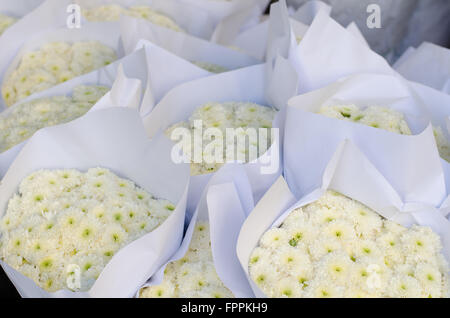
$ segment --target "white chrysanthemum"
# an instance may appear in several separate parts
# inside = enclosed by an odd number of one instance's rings
[[[140,298],[155,298],[159,297],[168,298],[233,298],[232,294],[221,281],[215,270],[211,249],[210,236],[210,228],[208,222],[198,222],[195,228],[189,249],[183,258],[175,262],[168,264],[164,272],[164,277],[163,281],[160,285],[147,287],[140,290]],[[255,257],[256,263],[258,257]]]
[[[327,281],[327,279],[320,279],[320,277],[316,277],[314,280],[310,281],[310,285],[304,289],[304,298],[340,298],[344,297],[345,289],[337,286],[330,281]]]
[[[191,175],[209,174],[216,171],[222,166],[224,162],[231,160],[241,162],[249,162],[255,160],[266,152],[272,143],[271,134],[272,123],[275,117],[276,111],[271,108],[251,103],[235,102],[215,103],[208,103],[196,109],[188,120],[188,122],[176,124],[166,130],[166,134],[170,139],[175,129],[181,127],[189,129],[191,133],[191,140],[183,140],[185,143],[184,155],[189,156],[191,163]],[[215,134],[210,139],[205,135],[200,138],[194,138],[196,124],[201,122],[204,133],[208,128],[215,129]],[[202,154],[201,162],[196,162],[195,152],[194,149],[200,149]],[[233,135],[227,135],[227,128],[232,128]],[[208,161],[207,158],[220,159],[216,160]],[[216,150],[221,151],[216,157]]]
[[[208,103],[196,109],[188,120],[188,123],[178,123],[166,130],[167,135],[170,139],[175,129],[179,127],[188,128],[191,133],[191,140],[184,140],[185,144],[184,155],[191,159],[191,175],[207,174],[217,171],[226,161],[231,160],[241,162],[247,162],[255,160],[266,152],[272,143],[270,129],[276,113],[272,108],[251,103],[235,102],[229,102],[225,103]],[[194,138],[196,123],[201,123],[204,133],[209,129],[215,129],[214,135],[209,138],[205,135],[200,138]],[[197,162],[194,154],[196,149],[198,153],[200,148],[202,155],[201,162]],[[227,128],[232,128],[233,135],[227,135]],[[208,161],[208,157],[215,160]]]
[[[268,297],[447,297],[449,292],[448,272],[449,268],[441,252],[442,247],[439,236],[426,227],[414,226],[408,229],[383,218],[369,208],[334,191],[328,191],[315,202],[294,210],[287,216],[279,228],[272,228],[262,235],[258,246],[253,252],[249,261],[249,269],[250,277]]]
[[[167,16],[161,13],[154,10],[148,6],[132,6],[128,8],[125,8],[115,4],[105,5],[83,10],[83,14],[85,18],[89,21],[97,22],[108,21],[118,21],[122,15],[130,16],[147,20],[153,23],[173,30],[179,32],[184,32],[175,22],[174,20]]]
[[[438,148],[441,157],[447,161],[450,162],[450,143],[444,135],[443,131],[442,131],[441,127],[434,127],[433,129],[435,138]]]
[[[411,135],[411,132],[406,121],[404,120],[404,116],[399,112],[385,107],[377,106],[370,106],[363,110],[355,105],[334,105],[332,106],[323,106],[319,111],[320,114],[333,118],[350,121],[377,128],[405,135]]]
[[[389,285],[391,285],[387,291],[387,296],[395,298],[416,298],[423,297],[422,288],[420,284],[416,278],[406,275],[398,274],[400,275],[394,275],[391,280]]]
[[[39,50],[30,52],[24,54],[18,67],[6,78],[2,84],[2,95],[7,105],[10,106],[34,93],[42,91],[73,78],[90,72],[105,66],[117,59],[115,51],[111,48],[97,41],[89,41],[85,42],[76,42],[72,44],[61,42],[54,42],[43,45]]]
[[[0,13],[0,35],[8,28],[17,21],[17,19]]]
[[[42,170],[34,173],[24,179],[19,187],[19,193],[14,195],[9,202],[7,210],[1,221],[0,251],[2,260],[20,272],[33,280],[41,287],[51,292],[61,289],[69,289],[75,291],[85,291],[89,290],[105,266],[116,252],[134,240],[153,230],[160,225],[168,214],[163,205],[150,207],[148,200],[140,200],[139,197],[150,197],[152,196],[131,182],[118,177],[107,169],[96,168],[84,173],[74,170]],[[118,206],[133,208],[133,217],[130,219],[130,212],[124,216],[126,222],[107,217],[108,213],[114,214]],[[128,187],[129,197],[119,199],[113,196],[125,183]],[[97,192],[92,192],[92,184],[100,185]],[[140,228],[142,222],[146,222],[153,225]],[[163,201],[166,207],[169,201],[152,199],[156,201]],[[155,217],[159,222],[152,221]],[[151,207],[152,215],[148,212]]]
[[[74,89],[72,97],[58,96],[46,98],[42,98],[20,104],[0,114],[0,153],[5,151],[14,146],[29,138],[38,130],[42,128],[71,121],[85,114],[110,88],[99,86],[79,86]]]
[[[273,228],[264,233],[260,240],[261,247],[263,247],[269,249],[276,249],[281,246],[287,245],[289,241],[289,238],[286,230],[282,228]]]
[[[436,234],[429,228],[413,225],[411,229],[403,234],[400,239],[402,241],[403,247],[406,251],[408,257],[413,258],[412,257],[416,260],[429,260],[436,257],[435,256],[442,248],[439,236]]]

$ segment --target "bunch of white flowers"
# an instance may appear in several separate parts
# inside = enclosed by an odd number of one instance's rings
[[[449,297],[448,275],[449,267],[441,252],[441,240],[429,227],[414,226],[408,229],[383,218],[377,213],[360,203],[335,192],[329,191],[317,201],[291,212],[280,227],[268,230],[260,239],[259,246],[253,252],[249,261],[249,269],[251,277],[268,297]]]
[[[86,86],[82,85],[74,88],[72,97],[62,96],[58,96],[46,98],[42,98],[20,104],[0,114],[0,153],[1,153],[29,138],[38,130],[43,128],[68,122],[84,115],[110,88],[99,86]]]
[[[74,170],[44,170],[33,173],[22,181],[19,187],[19,193],[14,195],[10,200],[5,214],[0,223],[1,236],[0,243],[1,258],[13,268],[35,281],[42,288],[51,292],[63,289],[69,289],[75,291],[85,291],[89,290],[103,269],[117,251],[131,242],[154,230],[168,217],[175,208],[173,204],[166,200],[156,198],[130,181],[120,178],[107,169],[94,168],[84,173]]]
[[[118,21],[122,15],[145,19],[153,23],[173,30],[179,32],[184,32],[181,27],[177,25],[175,21],[169,17],[161,13],[154,10],[148,6],[132,6],[128,8],[123,7],[115,4],[105,5],[97,7],[90,9],[83,9],[83,16],[89,21]]]
[[[222,103],[212,102],[204,105],[196,109],[187,122],[179,123],[169,128],[166,133],[169,138],[173,138],[172,133],[178,128],[188,128],[191,132],[191,139],[181,141],[187,143],[183,149],[190,153],[186,154],[191,158],[191,175],[199,175],[211,173],[217,171],[230,157],[234,160],[249,162],[264,154],[272,143],[270,130],[277,111],[272,108],[252,103],[240,102],[228,102]],[[224,139],[218,139],[210,140],[206,135],[201,138],[195,138],[195,122],[201,122],[203,131],[209,128],[219,129]],[[224,146],[222,162],[216,162],[214,154],[204,151],[208,148],[211,149],[215,144]],[[203,150],[203,159],[201,163],[193,162],[195,149],[199,149]],[[240,138],[227,138],[227,129],[235,129],[236,135]],[[268,134],[265,136],[259,136],[260,129],[265,130]],[[252,140],[252,132],[258,133],[257,140]],[[241,139],[245,144],[241,146],[237,146]],[[251,157],[252,153],[257,154],[256,158]],[[242,156],[246,160],[239,160]]]
[[[225,67],[215,64],[205,62],[197,61],[193,61],[192,63],[197,66],[209,72],[218,74],[221,73],[226,72],[227,70]]]
[[[18,20],[14,18],[0,13],[0,35],[8,28]]]
[[[198,222],[195,229],[188,251],[182,259],[168,264],[165,270],[163,282],[160,285],[143,288],[140,293],[140,298],[234,298],[233,294],[222,283],[215,270],[211,248],[209,222]]]
[[[406,121],[405,121],[402,113],[385,107],[377,106],[370,106],[363,110],[355,105],[335,105],[331,106],[323,106],[319,111],[319,113],[328,117],[350,121],[377,128],[383,129],[388,131],[405,135],[411,135],[411,132]]]
[[[38,50],[26,53],[22,58],[18,68],[13,71],[3,83],[2,88],[2,95],[7,105],[10,106],[34,93],[42,91],[73,78],[105,66],[117,59],[115,51],[111,48],[97,41],[85,41],[71,44],[64,42],[56,42],[48,43]]]

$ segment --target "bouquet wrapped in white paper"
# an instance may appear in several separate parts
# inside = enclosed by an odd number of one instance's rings
[[[2,105],[9,105],[34,93],[44,90],[75,77],[85,74],[114,62],[114,60],[121,57],[119,46],[119,29],[106,23],[93,23],[84,25],[82,29],[70,29],[66,28],[44,31],[26,40],[16,52],[3,51],[0,55],[1,59],[2,98]]]
[[[447,193],[450,188],[450,142],[449,122],[450,114],[450,109],[442,106],[450,104],[450,96],[444,92],[443,92],[422,84],[414,82],[408,82],[408,86],[410,87],[412,93],[416,95],[416,98],[422,101],[429,114],[431,123],[433,127],[433,131],[441,159],[442,166],[444,170],[447,189]],[[449,194],[449,198],[444,205],[448,205],[450,207],[450,193]],[[450,208],[446,211],[450,212]]]
[[[198,207],[195,213],[190,220],[183,242],[179,249],[171,258],[143,287],[137,296],[145,298],[196,298],[200,297],[213,298],[245,297],[251,294],[251,290],[240,267],[235,248],[240,229],[246,217],[254,207],[251,188],[242,166],[235,164],[229,164],[212,177],[204,192]]]
[[[146,64],[148,50],[144,48],[128,56],[101,69],[68,81],[45,91],[35,94],[10,107],[0,114],[3,125],[5,120],[9,122],[8,130],[3,131],[0,143],[10,150],[3,149],[0,153],[0,178],[5,173],[14,158],[25,144],[25,140],[37,130],[45,127],[63,123],[81,116],[87,112],[110,107],[127,107],[139,110],[142,97],[142,86],[147,84],[147,76],[146,69],[141,66]],[[87,95],[76,97],[79,102],[63,105],[59,103],[49,108],[51,101],[61,102],[69,98],[80,87],[103,87],[107,88],[101,95],[95,94],[89,88],[82,93]],[[38,107],[37,112],[24,114],[22,113],[34,105]],[[15,122],[11,122],[11,118],[16,118]],[[43,103],[47,105],[43,108]],[[11,117],[15,114],[19,115]]]
[[[322,173],[321,184],[311,185],[309,193],[296,196],[292,193],[290,184],[280,178],[261,200],[244,224],[238,240],[237,251],[239,259],[257,297],[449,297],[449,290],[450,224],[439,209],[440,200],[429,196],[425,198],[419,194],[420,184],[406,193],[393,187],[352,142],[347,140],[338,145]],[[302,171],[301,177],[307,176],[312,165],[306,166],[302,163],[296,163],[286,169]],[[442,194],[442,185],[432,189]]]
[[[129,297],[135,294],[139,287],[160,268],[179,247],[183,236],[189,170],[187,166],[174,164],[170,157],[171,143],[164,138],[155,138],[149,141],[143,128],[141,118],[135,110],[120,108],[112,108],[93,112],[68,124],[43,129],[36,133],[24,147],[2,180],[0,192],[4,230],[11,231],[1,237],[8,242],[3,251],[3,259],[11,263],[11,267],[2,261],[2,266],[23,297]],[[76,220],[80,220],[80,237],[74,236],[62,241],[63,246],[50,250],[43,246],[36,253],[26,248],[32,240],[24,241],[22,257],[28,260],[25,267],[16,264],[8,246],[14,245],[14,235],[20,232],[20,228],[15,229],[15,217],[11,214],[14,209],[21,209],[27,201],[10,201],[24,177],[42,170],[35,175],[36,179],[30,178],[22,184],[20,191],[24,200],[31,195],[37,203],[29,212],[50,204],[42,213],[29,218],[30,225],[43,243],[57,244],[54,240],[45,240],[46,235],[58,235],[63,226],[65,216],[69,217],[69,225],[77,225]],[[99,243],[89,237],[93,235],[113,239],[112,243],[129,242],[113,255],[103,255],[109,259],[99,262],[98,255],[104,252]],[[49,191],[53,184],[61,183],[60,192],[66,187],[74,191],[62,193]],[[95,231],[98,217],[105,217],[102,233]],[[74,246],[75,252],[53,260],[59,252],[69,251],[70,246]],[[81,292],[75,292],[68,289],[80,290],[75,286],[77,273],[81,275]],[[36,283],[13,268],[19,268],[33,278],[39,277],[40,281]],[[64,198],[71,202],[71,214],[64,210]],[[100,166],[109,170],[91,170],[85,178],[80,173]],[[38,287],[37,283],[53,291],[57,285],[61,290],[50,293]],[[115,210],[102,211],[101,204],[106,210],[109,204],[119,204]],[[145,225],[131,221],[134,216],[142,218]],[[148,200],[154,207],[144,211],[144,206]],[[65,170],[60,173],[51,171],[45,179],[45,170]],[[79,198],[83,189],[90,186],[94,187]],[[163,198],[169,201],[156,201],[149,196]],[[120,177],[106,178],[110,171]],[[128,228],[128,233],[118,227],[118,223]],[[113,188],[119,191],[119,199],[115,200],[112,196],[117,195]],[[54,226],[34,227],[38,225],[50,223]],[[131,186],[127,191],[120,184]],[[127,234],[134,242],[126,241]],[[37,189],[33,182],[41,183]],[[111,190],[102,190],[103,185]],[[164,206],[165,212],[159,213]],[[45,229],[53,233],[44,233]],[[38,253],[48,251],[46,255]],[[51,201],[46,200],[56,195]],[[70,215],[74,221],[70,223]],[[67,282],[59,281],[66,278]],[[134,222],[138,228],[133,228]]]
[[[296,85],[295,76],[288,72],[280,72],[280,77],[284,78],[284,82],[278,82],[278,89],[268,90],[266,84],[269,80],[265,71],[265,65],[259,65],[212,76],[183,84],[170,91],[147,117],[144,117],[144,124],[150,137],[154,136],[159,132],[165,132],[175,124],[186,122],[196,109],[208,103],[225,103],[230,102],[237,103],[242,102],[246,103],[251,102],[263,106],[283,108],[288,98],[294,94]],[[267,152],[262,156],[244,165],[247,174],[253,189],[255,201],[259,199],[267,188],[280,173],[278,151],[281,144],[277,134],[281,119],[278,115],[271,126],[276,129],[271,129],[272,139],[272,144]],[[192,176],[188,205],[189,214],[193,214],[204,188],[213,174]],[[200,147],[200,163],[207,162],[208,158],[202,155],[204,148]],[[198,141],[203,139],[203,130],[195,129],[194,136],[200,134]],[[190,158],[181,157],[181,161],[188,159],[188,162],[192,162]],[[179,144],[174,153],[177,154],[180,150]],[[214,140],[207,143],[214,143]],[[223,141],[223,137],[218,139]],[[184,144],[183,139],[180,144]],[[230,150],[235,151],[234,147]]]
[[[398,189],[404,192],[408,200],[409,191],[418,184],[422,185],[420,193],[413,192],[418,197],[426,197],[429,193],[428,188],[441,186],[444,182],[443,178],[430,178],[426,176],[440,176],[441,164],[430,121],[431,116],[421,99],[411,91],[405,81],[395,76],[368,74],[361,74],[348,77],[326,87],[291,99],[287,111],[285,145],[285,177],[295,195],[304,195],[320,184],[323,171],[333,151],[343,139],[348,139],[355,143],[383,175]],[[309,166],[308,175],[298,179],[299,172],[294,163]],[[334,119],[319,113],[334,108]],[[414,174],[409,170],[413,164],[404,165],[399,163],[411,162],[414,157]],[[432,197],[442,197],[442,193],[435,192]],[[411,135],[401,135],[400,131],[411,132]],[[375,115],[366,115],[375,108]],[[356,110],[356,116],[352,112],[352,108]]]

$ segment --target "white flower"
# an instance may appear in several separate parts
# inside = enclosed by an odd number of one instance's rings
[[[189,118],[188,122],[178,123],[170,127],[166,131],[166,135],[170,138],[174,130],[179,127],[188,128],[191,132],[191,150],[187,149],[185,155],[190,155],[191,161],[191,175],[198,175],[211,173],[217,171],[228,159],[238,161],[249,162],[263,155],[272,144],[270,128],[275,117],[276,111],[271,108],[251,103],[239,102],[227,102],[223,103],[211,102],[203,105],[196,109]],[[201,142],[200,138],[194,138],[194,132],[195,122],[201,121],[203,130],[210,128],[214,128],[219,129],[222,134],[223,153],[220,162],[215,161],[211,162],[204,160],[209,155],[204,151],[212,142],[203,135],[203,145],[198,144]],[[227,128],[242,128],[239,136],[245,138],[227,138]],[[192,154],[194,154],[194,147],[200,147],[204,156],[201,163],[195,162]],[[252,140],[246,137],[250,131],[246,128],[255,128],[255,137],[258,140]],[[266,129],[267,133],[267,142],[264,142],[263,138],[258,129]],[[240,146],[240,140],[244,140],[245,144],[243,149]],[[256,158],[250,154],[257,154]],[[237,153],[244,149],[243,153]],[[241,160],[241,154],[245,160]],[[217,139],[213,142],[217,144]],[[250,153],[254,148],[254,152]]]
[[[262,235],[258,246],[253,252],[249,260],[249,269],[250,277],[268,297],[448,297],[448,265],[441,253],[442,248],[439,236],[427,227],[414,226],[408,229],[383,218],[369,208],[336,192],[327,191],[323,196],[313,203],[294,210],[287,216],[279,228],[272,228]]]
[[[411,132],[406,121],[405,121],[402,113],[385,107],[377,106],[370,106],[363,110],[355,105],[334,105],[330,106],[323,106],[319,111],[320,114],[333,118],[350,121],[373,127],[378,128],[397,133],[407,135],[411,135]]]
[[[0,114],[0,127],[2,128],[0,134],[0,153],[7,150],[32,136],[38,129],[71,121],[85,114],[110,88],[99,86],[78,86],[74,88],[72,97],[60,96],[36,99],[32,101],[19,104]]]
[[[153,23],[173,30],[179,32],[184,32],[175,22],[174,20],[167,16],[161,13],[154,10],[148,6],[132,6],[128,8],[124,8],[120,6],[115,4],[105,5],[83,10],[83,14],[85,18],[89,21],[118,21],[122,15],[132,16],[133,17],[145,19]]]
[[[151,205],[148,200],[139,200],[141,196],[151,197],[151,195],[127,180],[121,179],[107,169],[96,168],[84,173],[74,170],[44,170],[38,171],[25,178],[19,186],[19,193],[14,195],[1,222],[0,257],[8,264],[18,271],[32,279],[41,287],[52,292],[64,288],[76,291],[86,291],[90,289],[103,269],[115,253],[134,240],[150,232],[162,223],[168,214],[166,209],[156,205],[151,206],[152,216],[147,215]],[[128,219],[123,223],[106,217],[108,213],[115,213],[118,204],[124,207],[133,206],[133,217]],[[121,184],[128,184],[130,196],[119,199],[113,196],[114,190],[122,189]],[[103,191],[101,195],[91,192],[92,184],[97,182],[101,180]],[[142,221],[152,225],[141,228]],[[163,201],[167,207],[168,201],[151,198],[155,201]],[[158,222],[152,221],[157,218]]]
[[[233,298],[232,294],[221,281],[215,270],[211,249],[210,236],[210,228],[208,222],[197,222],[188,251],[182,259],[168,264],[164,272],[164,278],[162,283],[156,286],[151,286],[141,289],[140,294],[140,298],[155,298],[159,297],[168,298]]]
[[[97,41],[87,41],[85,42],[76,42],[72,44],[61,42],[54,42],[43,45],[39,50],[30,52],[24,54],[18,67],[6,78],[2,84],[2,95],[7,105],[10,106],[34,93],[42,91],[73,78],[103,67],[118,59],[113,49]]]
[[[14,18],[0,13],[0,35],[9,27],[17,21],[18,20]]]

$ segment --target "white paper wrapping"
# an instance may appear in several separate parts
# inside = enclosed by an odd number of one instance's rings
[[[190,34],[207,39],[209,39],[214,30],[214,21],[206,11],[200,8],[188,5],[178,0],[75,0],[76,3],[79,4],[82,9],[91,9],[102,5],[115,4],[119,5],[123,7],[138,6],[142,5],[149,6],[154,10],[163,14],[171,18],[184,30]]]
[[[419,83],[413,82],[408,82],[412,92],[412,94],[416,94],[416,98],[420,99],[430,115],[430,120],[433,127],[439,127],[447,140],[450,140],[450,108],[445,106],[450,104],[450,95]],[[447,201],[442,205],[448,207],[445,211],[443,208],[443,213],[450,216],[450,163],[443,159],[441,159],[442,166],[444,170],[444,174],[445,178],[448,197]]]
[[[316,83],[327,76],[330,76],[329,84],[343,75],[323,67],[323,65],[342,63],[341,59],[345,59],[347,57],[337,56],[331,56],[328,50],[329,41],[335,41],[334,36],[346,37],[351,42],[353,46],[361,48],[372,59],[373,55],[364,38],[355,23],[350,23],[346,29],[342,28],[329,17],[329,7],[325,6],[320,2],[308,2],[296,12],[304,17],[308,16],[310,21],[314,19],[315,23],[311,28],[307,25],[297,21],[289,17],[289,13],[284,0],[272,4],[271,11],[264,35],[259,36],[266,39],[265,46],[265,55],[267,61],[273,61],[279,56],[288,59],[298,73],[300,86],[303,92],[313,88],[321,87]],[[350,60],[346,64],[350,64],[352,68],[345,66],[348,75],[358,71],[364,72],[365,64],[360,65],[358,60],[354,61]],[[308,83],[308,81],[314,81],[315,87],[311,86],[307,88],[302,87],[304,82]],[[322,32],[328,31],[333,34],[327,35],[327,39],[322,40]],[[315,62],[322,66],[317,71]],[[331,24],[328,29],[323,26],[330,22]],[[322,51],[326,51],[323,58],[320,55]],[[389,67],[386,63],[387,72],[391,71]],[[296,40],[300,38],[300,44]],[[317,55],[319,60],[315,61]],[[261,27],[259,32],[263,31]],[[301,53],[306,50],[307,53]],[[331,61],[328,59],[337,59]]]
[[[416,49],[412,48],[406,51],[395,65],[395,69],[408,80],[420,83],[441,91],[450,94],[450,49],[444,48],[431,43],[425,42]]]
[[[212,73],[208,72],[166,50],[161,48],[146,40],[138,40],[135,50],[139,50],[143,47],[146,51],[146,66],[145,70],[147,74],[147,83],[140,110],[142,116],[148,115],[155,106],[169,90],[184,82],[208,76]]]
[[[269,89],[267,85],[268,80],[265,65],[257,65],[231,72],[224,73],[193,81],[183,84],[170,91],[153,110],[150,115],[143,118],[147,133],[151,137],[177,123],[186,121],[195,109],[208,102],[220,102],[237,101],[252,102],[262,105],[271,106],[280,109],[293,94],[288,88],[296,85],[296,78],[291,73],[282,71],[290,69],[285,64],[279,63],[287,68],[273,72],[284,79],[277,82],[277,91],[273,85],[273,90]],[[280,145],[279,140],[275,140],[268,152],[270,161],[260,161],[243,165],[251,183],[255,202],[259,200],[267,189],[279,175],[280,171],[276,165],[273,170],[266,174],[261,174],[262,168],[269,168],[271,162],[276,163]],[[188,204],[188,214],[192,215],[195,210],[206,185],[213,174],[193,176],[191,180]],[[278,128],[282,127],[282,114],[279,114],[275,120],[273,127]]]
[[[217,274],[226,287],[232,292],[235,297],[248,297],[252,295],[250,287],[241,268],[236,252],[236,243],[242,225],[254,206],[251,186],[242,165],[234,164],[227,164],[211,178],[205,188],[198,206],[194,214],[189,220],[185,236],[179,249],[164,266],[159,269],[143,287],[160,285],[163,280],[164,272],[167,265],[182,258],[188,250],[197,221],[209,222],[211,245],[214,263]]]
[[[151,24],[143,20],[126,17],[121,18],[121,37],[126,53],[130,53],[142,39],[147,40],[160,47],[190,62],[204,62],[218,65],[223,67],[228,70],[232,70],[261,63],[261,61],[244,53],[225,47],[204,40],[190,35],[177,32]]]
[[[355,21],[362,30],[372,49],[386,57],[390,62],[395,60],[399,56],[410,46],[417,46],[425,40],[442,45],[448,43],[449,30],[448,17],[450,13],[450,8],[447,0],[435,0],[431,1],[413,0],[399,0],[394,2],[382,0],[322,0],[331,5],[333,9],[331,16],[343,25],[348,25],[351,21]],[[374,4],[379,6],[381,13],[381,29],[373,29],[367,28],[367,19],[372,12],[368,13],[367,10],[368,6]],[[287,0],[290,5],[297,7],[309,0]]]
[[[414,224],[431,227],[441,238],[443,245],[443,254],[449,261],[450,257],[450,223],[443,216],[438,209],[436,203],[431,197],[426,201],[422,201],[422,197],[412,198],[413,193],[409,196],[412,201],[405,200],[404,196],[398,192],[353,143],[348,140],[343,140],[334,150],[322,174],[321,182],[317,185],[308,193],[296,198],[290,191],[290,186],[281,177],[267,193],[253,211],[244,224],[238,239],[237,251],[242,267],[246,273],[254,292],[257,297],[265,297],[263,293],[250,278],[248,272],[248,261],[253,250],[258,244],[260,237],[270,228],[280,226],[284,220],[292,210],[316,201],[327,189],[331,189],[358,201],[373,209],[384,217],[408,227]],[[311,166],[306,166],[299,162],[294,166],[298,170],[302,170],[302,177],[309,174]],[[432,189],[441,192],[437,187]]]
[[[246,3],[247,6],[226,17],[218,24],[210,41],[224,45],[231,45],[234,38],[240,33],[260,23],[265,9],[270,1],[264,0],[248,0],[246,1],[240,1],[240,3]]]
[[[146,85],[147,81],[147,74],[146,69],[141,66],[146,64],[147,55],[148,51],[144,48],[103,68],[73,79],[44,91],[34,94],[10,107],[4,111],[6,113],[11,112],[13,108],[30,101],[40,98],[46,98],[56,96],[71,95],[75,87],[81,85],[97,85],[110,87],[112,89],[92,107],[90,111],[111,107],[126,107],[139,110],[142,96],[142,87]],[[0,154],[0,179],[4,175],[15,157],[26,142],[26,141]]]
[[[89,292],[83,293],[76,293],[65,290],[54,293],[47,293],[27,278],[3,264],[5,271],[23,297],[131,297],[142,284],[178,249],[183,236],[189,167],[185,165],[175,165],[170,158],[170,150],[173,144],[164,138],[155,138],[151,141],[148,140],[142,125],[140,116],[134,110],[122,108],[112,108],[93,112],[68,124],[43,129],[36,133],[24,147],[4,177],[0,186],[0,205],[4,214],[9,198],[15,193],[20,182],[29,174],[40,169],[77,169],[82,171],[99,166],[107,168],[120,176],[133,181],[142,188],[158,197],[165,198],[176,204],[176,208],[166,221],[152,232],[131,243],[117,253],[107,265]]]
[[[354,27],[350,26],[350,31],[344,28],[323,12],[319,12],[295,52],[289,55],[289,59],[299,75],[299,93],[305,93],[320,88],[332,83],[338,79],[349,75],[361,73],[370,73],[395,75],[397,74],[381,56],[372,51],[355,31]]]
[[[0,52],[0,80],[2,83],[5,76],[5,73],[17,54],[25,43],[39,34],[44,33],[49,30],[55,29],[66,25],[67,14],[66,9],[71,0],[48,0],[14,24],[4,32],[0,38],[0,47],[2,48]],[[1,99],[0,106],[0,110],[4,107],[4,103]],[[13,1],[18,5],[21,1]],[[12,1],[7,2],[12,3]]]
[[[294,48],[297,46],[296,38],[303,38],[308,29],[309,25],[290,17],[284,0],[271,5],[270,15],[269,19],[264,21],[259,24],[236,35],[231,44],[258,58],[263,59],[266,55],[266,49],[270,52],[280,47],[288,45]],[[312,20],[317,13],[318,8],[314,9],[308,4],[306,4],[297,10],[297,14],[308,20]],[[293,39],[286,37],[292,33]],[[287,56],[282,56],[286,58]]]
[[[311,24],[314,18],[318,13],[318,12],[322,11],[330,16],[331,10],[332,12],[332,7],[325,3],[321,1],[317,0],[311,0],[306,2],[295,10],[291,15],[294,19],[307,25]]]
[[[405,201],[417,200],[436,205],[442,201],[446,194],[440,159],[430,123],[430,115],[420,99],[416,97],[402,80],[395,76],[368,74],[359,74],[339,81],[322,89],[292,98],[287,111],[285,143],[284,147],[285,169],[285,176],[294,194],[299,197],[308,193],[320,184],[323,172],[331,156],[340,142],[345,139],[351,140],[386,178],[402,196]],[[323,105],[344,105],[353,104],[361,108],[377,105],[393,109],[402,113],[411,130],[413,136],[406,136],[359,124],[327,117],[316,113]],[[298,169],[294,162],[308,168],[308,174],[303,174],[303,169]]]

